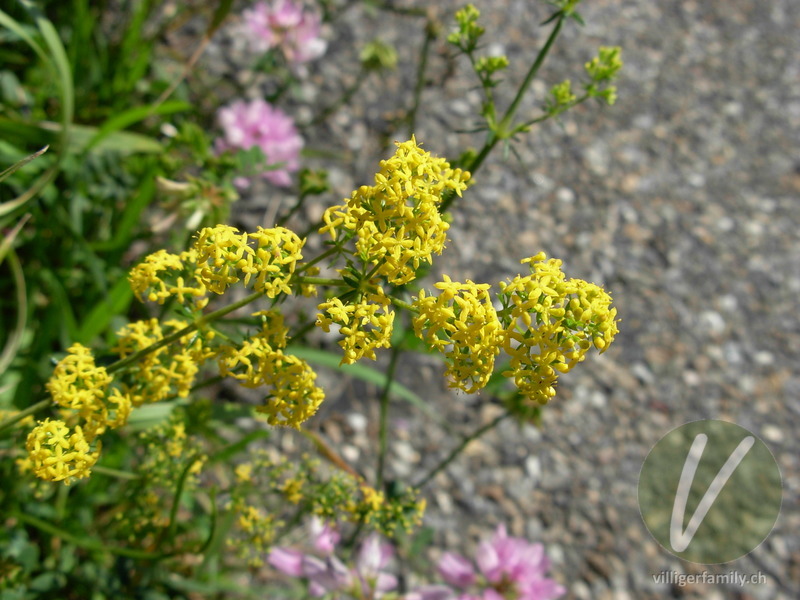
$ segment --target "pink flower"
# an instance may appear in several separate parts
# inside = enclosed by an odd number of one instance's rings
[[[268,562],[274,567],[282,572],[295,577],[303,576],[303,570],[302,565],[304,556],[301,552],[289,549],[277,547],[271,550],[268,557]]]
[[[217,118],[223,130],[223,137],[216,140],[216,147],[218,151],[241,149],[247,150],[255,146],[259,147],[270,165],[280,164],[279,168],[264,171],[262,177],[277,185],[287,186],[292,182],[288,173],[299,169],[299,153],[304,143],[296,128],[292,119],[284,113],[261,99],[256,99],[248,103],[239,99],[218,111]]]
[[[279,46],[289,64],[298,65],[322,56],[327,48],[326,42],[320,38],[320,18],[317,13],[304,11],[301,5],[295,3],[291,0],[274,0],[270,3],[265,1],[259,2],[251,9],[243,12],[244,23],[240,31],[253,52],[262,53]]]
[[[442,557],[438,565],[439,572],[447,583],[462,589],[469,587],[475,582],[475,577],[472,565],[468,560],[457,554],[446,552]]]
[[[365,597],[378,598],[382,596],[384,592],[394,589],[397,585],[397,580],[395,576],[382,571],[393,556],[391,545],[382,543],[378,534],[374,533],[367,537],[360,548],[352,574],[360,580]],[[374,589],[374,595],[370,591]]]
[[[476,563],[486,579],[496,589],[513,583],[517,593],[517,600],[550,600],[556,598],[566,591],[554,581],[546,578],[545,574],[551,564],[545,555],[542,544],[531,544],[521,538],[509,537],[504,526],[500,525],[491,540],[482,542],[479,546],[476,555]],[[487,597],[484,593],[485,600],[493,600],[494,594]]]
[[[339,534],[331,525],[326,523],[318,517],[314,516],[311,521],[309,526],[313,542],[314,548],[323,555],[328,555],[332,554],[340,538]]]

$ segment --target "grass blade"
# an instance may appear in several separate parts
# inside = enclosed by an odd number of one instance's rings
[[[8,252],[9,262],[13,277],[17,301],[17,318],[15,326],[6,343],[0,356],[0,375],[4,374],[6,370],[16,356],[23,338],[27,321],[28,308],[27,303],[27,295],[25,279],[23,270],[19,260],[14,250],[9,248]]]

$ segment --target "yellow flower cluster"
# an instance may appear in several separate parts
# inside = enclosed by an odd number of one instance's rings
[[[40,478],[52,481],[63,481],[68,484],[74,479],[88,477],[99,455],[100,442],[95,440],[109,428],[118,428],[126,423],[131,411],[131,399],[116,389],[108,390],[112,380],[104,367],[98,367],[89,349],[79,344],[75,344],[68,349],[68,355],[59,362],[46,386],[56,404],[62,407],[63,420],[46,420],[37,424],[28,435],[26,447],[29,456],[19,464],[25,470],[30,469]]]
[[[67,485],[74,479],[88,477],[99,456],[100,443],[93,452],[80,425],[71,429],[63,421],[46,419],[38,424],[28,435],[26,445],[29,460],[26,466],[30,467],[37,477],[51,481],[64,481]]]
[[[618,332],[616,314],[616,309],[610,307],[612,298],[600,287],[579,279],[567,279],[561,269],[561,260],[547,259],[544,252],[521,262],[529,264],[531,273],[501,284],[500,298],[503,304],[502,319],[505,328],[504,349],[511,358],[511,370],[503,374],[513,377],[520,391],[539,404],[545,404],[554,395],[558,374],[567,372],[584,359],[587,351],[593,345],[603,353]]]
[[[119,536],[144,547],[155,545],[170,521],[170,513],[177,486],[181,484],[183,492],[189,494],[200,486],[200,476],[207,459],[198,437],[187,432],[185,411],[177,407],[167,421],[150,428],[137,436],[137,447],[147,449],[135,470],[140,479],[130,490],[130,495],[127,499],[125,510],[116,512],[113,524]],[[181,482],[179,476],[187,469],[186,475]]]
[[[279,314],[266,312],[261,313],[265,321],[261,332],[237,345],[222,345],[218,357],[220,375],[233,377],[246,387],[254,388],[264,386],[272,388],[263,405],[256,406],[256,412],[263,414],[270,425],[283,425],[297,427],[314,414],[324,399],[324,391],[315,385],[316,375],[305,361],[295,356],[283,353],[287,333]]]
[[[228,546],[238,546],[242,558],[246,558],[251,567],[263,567],[263,556],[267,554],[275,537],[277,527],[283,525],[281,521],[276,522],[272,515],[267,514],[260,508],[253,505],[233,507],[240,513],[237,523],[238,528],[244,535],[246,542],[244,546],[233,540],[228,540]]]
[[[208,304],[207,291],[222,294],[229,286],[243,279],[245,287],[253,280],[255,290],[273,298],[280,293],[291,293],[288,284],[298,261],[302,259],[301,250],[305,242],[291,231],[281,227],[266,229],[259,227],[255,233],[240,232],[235,228],[224,224],[202,229],[192,248],[180,254],[174,254],[161,250],[149,255],[138,265],[132,269],[129,278],[134,294],[142,300],[162,304],[169,298],[175,298],[182,306],[192,302],[193,309],[200,310]]]
[[[346,239],[355,233],[357,254],[363,261],[376,265],[375,275],[386,277],[391,284],[404,284],[414,279],[416,271],[422,262],[431,263],[432,254],[442,254],[449,226],[441,217],[438,208],[444,193],[449,190],[459,195],[467,186],[470,173],[457,169],[452,169],[445,159],[433,157],[419,147],[413,137],[408,142],[397,143],[398,149],[393,157],[380,163],[380,171],[375,175],[375,186],[361,186],[344,204],[331,207],[323,214],[324,225],[319,233],[329,232],[334,240]]]
[[[215,335],[210,330],[203,335],[195,334],[186,335],[175,342],[151,352],[129,367],[126,376],[126,381],[122,385],[123,393],[131,398],[132,405],[137,407],[145,403],[159,402],[174,396],[187,397],[200,366],[215,353],[206,345]],[[161,325],[157,319],[135,321],[124,327],[117,333],[118,341],[114,349],[123,359],[160,341],[166,336],[185,328],[188,323],[178,320],[170,320]]]
[[[225,225],[218,225],[212,228],[205,228],[200,231],[195,246],[200,279],[213,293],[222,294],[228,286],[242,279],[246,287],[254,277],[254,289],[272,299],[281,293],[290,294],[289,282],[297,264],[302,258],[301,250],[305,242],[290,230],[280,227],[269,229],[260,228],[254,233],[240,233],[236,228]]]
[[[427,296],[422,289],[414,305],[418,312],[413,321],[415,335],[445,355],[447,364],[448,387],[461,389],[468,393],[474,393],[486,385],[493,372],[495,357],[499,352],[503,337],[502,328],[489,293],[490,284],[476,284],[469,280],[465,283],[454,282],[446,274],[443,281],[434,285],[440,292],[438,296]]]
[[[395,313],[389,309],[390,301],[379,286],[374,292],[361,295],[361,300],[353,304],[345,303],[339,298],[334,298],[317,306],[320,312],[316,324],[326,333],[330,331],[330,326],[334,324],[339,325],[339,334],[346,336],[338,344],[345,350],[341,364],[352,364],[364,356],[376,360],[374,349],[389,346],[392,332]]]
[[[131,288],[136,297],[144,301],[156,302],[162,304],[169,298],[174,298],[183,305],[193,300],[195,310],[203,309],[209,302],[206,285],[200,278],[197,267],[197,253],[194,248],[177,255],[161,250],[149,255],[138,265],[131,270],[129,277]]]
[[[52,397],[54,402],[63,407],[79,410],[102,402],[106,388],[112,379],[107,373],[105,367],[97,367],[90,349],[79,344],[75,344],[68,349],[68,355],[57,364],[50,379],[46,386]]]

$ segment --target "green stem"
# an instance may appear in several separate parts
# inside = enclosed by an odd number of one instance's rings
[[[468,444],[477,439],[498,425],[501,421],[510,416],[510,413],[505,412],[487,424],[482,426],[469,435],[465,437],[459,445],[444,459],[417,483],[413,487],[419,489],[425,485],[434,477],[443,470],[465,449]]]
[[[283,216],[277,220],[276,225],[278,226],[282,226],[300,209],[304,202],[306,195],[304,194],[299,194],[296,202],[288,212],[285,216]]]
[[[157,547],[160,547],[166,537],[170,542],[174,536],[174,532],[177,525],[176,519],[181,497],[186,480],[192,467],[201,457],[199,454],[194,454],[188,461],[181,473],[178,481],[176,487],[167,527],[163,529],[158,539]]]
[[[0,433],[31,415],[50,406],[51,400],[43,400],[23,410],[11,417],[0,423]]]
[[[505,113],[496,131],[490,131],[483,146],[478,154],[469,165],[463,167],[474,176],[487,157],[501,139],[505,139],[505,134],[517,131],[509,126],[521,102],[549,52],[559,33],[565,17],[562,13],[557,19],[552,31],[544,45],[540,50],[534,62],[528,71],[511,104]],[[444,213],[458,196],[449,189],[445,194],[439,211]]]
[[[413,305],[407,302],[393,296],[388,296],[388,297],[392,304],[393,304],[399,308],[402,308],[414,313],[419,313],[418,309]]]
[[[344,281],[340,279],[329,278],[315,277],[297,277],[296,281],[302,283],[319,285],[323,285],[338,286],[340,287],[345,286],[349,286],[349,284]]]
[[[388,415],[390,391],[394,376],[398,359],[401,351],[402,344],[396,344],[392,349],[390,360],[386,375],[386,382],[383,389],[380,400],[379,431],[379,451],[376,472],[376,489],[380,490],[383,486],[384,476],[385,459],[388,448]]]
[[[120,470],[99,465],[94,465],[92,468],[92,473],[97,473],[120,479],[131,480],[136,480],[140,478],[140,475],[126,471]]]
[[[165,556],[162,554],[156,554],[140,550],[112,546],[108,546],[97,540],[87,537],[83,535],[79,537],[60,529],[48,522],[33,516],[19,512],[14,512],[13,515],[17,520],[32,526],[52,536],[63,540],[75,546],[94,551],[109,553],[130,558],[148,560],[159,560]]]
[[[427,69],[428,59],[431,43],[436,38],[435,25],[432,21],[428,20],[425,30],[425,38],[420,53],[419,64],[415,86],[412,106],[408,114],[408,119],[409,135],[413,134],[415,129],[416,118],[425,82],[425,74]]]
[[[263,292],[255,292],[232,304],[212,312],[199,318],[193,323],[178,331],[167,336],[155,343],[134,353],[129,356],[114,363],[107,368],[107,373],[112,373],[120,370],[163,347],[164,347],[202,327],[252,302],[262,296]]]
[[[310,261],[302,264],[296,271],[296,275],[308,269],[317,263],[334,254],[341,249],[337,246],[333,246]],[[308,236],[304,235],[303,238]]]

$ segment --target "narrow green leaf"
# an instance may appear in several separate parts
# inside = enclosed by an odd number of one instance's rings
[[[361,364],[340,365],[341,356],[327,351],[297,346],[289,346],[286,350],[287,354],[292,354],[313,364],[338,370],[344,374],[381,387],[386,386],[387,376],[379,371]],[[390,393],[399,399],[403,399],[422,411],[433,420],[443,425],[444,421],[438,413],[427,403],[410,389],[395,381],[392,381],[389,388]]]
[[[26,214],[8,234],[7,233],[0,242],[0,265],[2,264],[6,255],[12,247],[14,241],[24,225],[32,215]]]
[[[130,285],[126,278],[120,278],[113,286],[106,297],[96,304],[84,319],[75,341],[87,345],[98,335],[104,332],[113,318],[117,315],[125,313],[133,297]]]
[[[171,414],[176,407],[186,403],[187,399],[180,399],[171,401],[147,404],[137,408],[132,412],[127,425],[131,430],[138,431],[145,430],[168,420]]]
[[[40,271],[40,276],[48,289],[50,297],[50,305],[55,313],[60,314],[60,335],[63,346],[69,345],[77,336],[78,329],[72,306],[69,300],[69,297],[61,282],[54,272],[48,269],[44,269]]]
[[[244,451],[251,442],[261,439],[267,439],[270,435],[270,430],[256,430],[246,435],[236,442],[232,443],[209,455],[208,459],[208,463],[223,462],[232,458],[240,452]]]
[[[17,314],[15,326],[6,343],[0,356],[0,375],[4,374],[6,370],[17,354],[23,338],[27,321],[27,293],[24,272],[19,260],[12,247],[8,251],[9,265],[11,269],[13,278],[16,296]]]
[[[0,182],[4,181],[8,177],[16,171],[28,163],[45,153],[48,149],[50,145],[46,145],[40,150],[24,158],[0,173]]]
[[[165,115],[190,110],[193,106],[186,102],[178,100],[170,100],[158,105],[152,105],[135,107],[121,113],[110,118],[97,129],[93,137],[88,141],[83,149],[85,151],[89,151],[112,133],[122,130],[151,116],[158,115]]]

